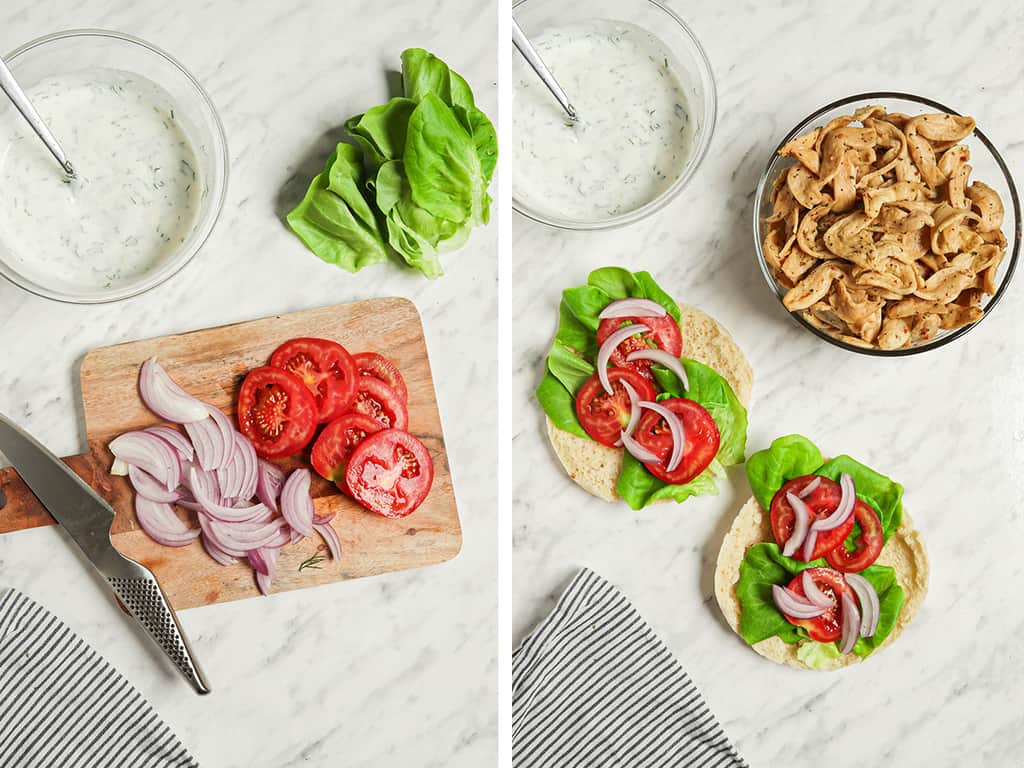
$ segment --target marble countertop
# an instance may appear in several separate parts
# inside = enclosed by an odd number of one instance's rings
[[[654,218],[630,228],[604,233],[567,233],[515,217],[513,251],[524,279],[513,286],[515,345],[513,407],[523,414],[514,429],[513,612],[515,643],[546,613],[576,570],[585,564],[619,586],[677,655],[751,766],[1018,765],[1024,741],[1024,674],[1019,643],[1024,607],[1013,595],[1022,573],[1020,543],[1024,537],[1024,384],[1021,329],[1024,325],[1024,279],[1019,276],[991,317],[959,342],[926,354],[902,359],[875,359],[838,350],[796,326],[769,292],[756,263],[750,227],[755,184],[778,140],[805,115],[838,97],[868,90],[903,90],[931,97],[974,116],[1020,180],[1024,172],[1024,39],[1019,35],[1024,9],[1006,0],[941,12],[931,3],[672,3],[707,48],[718,81],[719,121],[709,154],[689,189]],[[781,433],[803,432],[830,453],[846,452],[886,471],[906,486],[906,504],[925,538],[932,566],[929,595],[919,616],[897,643],[865,664],[828,674],[802,673],[768,663],[728,631],[713,598],[713,570],[722,537],[749,491],[742,470],[733,470],[720,495],[637,512],[591,498],[564,477],[545,441],[542,413],[532,397],[554,326],[560,289],[582,283],[591,269],[608,264],[648,270],[678,299],[707,309],[732,331],[756,370],[748,446],[757,451]]]
[[[452,0],[430,4],[315,1],[293,4],[89,0],[4,3],[0,11],[0,52],[64,27],[105,27],[139,35],[177,56],[208,89],[226,127],[232,163],[228,200],[214,234],[195,260],[169,283],[136,299],[100,307],[68,306],[40,299],[0,283],[0,408],[62,456],[86,447],[76,372],[84,352],[99,346],[375,296],[407,295],[422,311],[464,530],[464,550],[454,561],[438,566],[183,612],[179,615],[215,691],[208,698],[195,696],[90,577],[87,564],[57,527],[0,536],[0,586],[16,586],[60,616],[138,686],[204,766],[479,766],[492,763],[497,741],[496,707],[495,420],[492,405],[496,348],[496,225],[476,232],[465,249],[443,258],[448,275],[434,282],[385,264],[352,276],[316,259],[284,227],[279,216],[298,199],[332,147],[346,118],[388,98],[386,72],[398,70],[400,51],[422,45],[440,55],[467,77],[486,112],[497,115],[497,65],[493,54],[498,9],[492,0]]]

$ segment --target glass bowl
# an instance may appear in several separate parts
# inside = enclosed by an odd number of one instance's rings
[[[140,275],[117,282],[106,288],[63,283],[25,274],[16,267],[7,246],[0,239],[0,275],[26,290],[44,297],[66,302],[88,304],[116,301],[140,294],[166,281],[190,261],[210,235],[223,206],[227,189],[229,158],[225,134],[213,103],[199,82],[172,56],[143,40],[118,32],[80,28],[54,33],[22,45],[4,59],[26,92],[42,79],[94,68],[113,69],[142,76],[166,91],[175,110],[175,118],[191,143],[196,162],[196,181],[200,185],[198,207],[191,230],[180,245]],[[6,143],[0,135],[0,152]]]
[[[1005,209],[1002,230],[1007,239],[1007,252],[999,268],[995,294],[982,298],[983,316],[976,322],[954,330],[940,330],[932,339],[894,350],[860,346],[839,339],[787,309],[787,314],[798,324],[825,341],[846,350],[868,355],[894,357],[916,354],[943,346],[963,336],[987,318],[1005,292],[1016,269],[1022,238],[1022,224],[1020,200],[1008,167],[992,143],[977,127],[971,135],[961,140],[971,151],[970,163],[973,168],[970,179],[982,181],[999,193]],[[753,231],[758,262],[769,286],[781,303],[788,289],[775,279],[766,260],[762,246],[766,233],[765,219],[772,213],[771,190],[782,171],[796,162],[793,158],[779,156],[778,151],[790,140],[845,114],[851,114],[859,108],[870,105],[881,105],[889,112],[900,112],[910,115],[937,112],[960,115],[956,111],[934,100],[906,93],[880,91],[857,94],[832,102],[805,118],[780,141],[758,183],[753,206]]]
[[[512,7],[515,17],[528,37],[535,40],[546,30],[587,21],[607,20],[632,24],[653,35],[662,46],[688,97],[691,117],[694,121],[692,145],[689,155],[674,182],[649,202],[626,212],[599,219],[572,218],[526,198],[516,190],[516,181],[513,175],[513,209],[529,218],[554,227],[572,230],[595,230],[619,227],[639,221],[660,210],[678,195],[692,178],[708,150],[715,125],[717,104],[716,89],[710,62],[696,37],[679,16],[656,0],[582,0],[578,2],[565,2],[561,0],[517,0]]]

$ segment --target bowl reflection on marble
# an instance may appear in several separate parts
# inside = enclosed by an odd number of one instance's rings
[[[1022,239],[1022,221],[1020,200],[1008,167],[992,143],[977,127],[968,137],[962,140],[970,149],[971,179],[983,181],[999,194],[1005,210],[1002,229],[1007,241],[1006,255],[999,267],[995,292],[982,300],[981,306],[984,312],[980,320],[954,330],[940,331],[933,337],[902,348],[888,350],[849,343],[808,321],[799,313],[786,311],[793,321],[823,340],[848,351],[877,356],[906,356],[941,347],[963,336],[989,316],[1006,291],[1017,265]],[[772,214],[771,192],[783,171],[797,162],[793,158],[780,156],[777,151],[791,140],[827,123],[831,120],[870,105],[880,105],[889,112],[911,115],[938,112],[961,114],[938,102],[911,94],[892,92],[871,92],[853,95],[828,104],[801,121],[779,143],[758,183],[753,208],[753,231],[755,247],[760,268],[770,288],[781,303],[789,289],[776,279],[765,257],[763,244],[767,233],[766,219]]]

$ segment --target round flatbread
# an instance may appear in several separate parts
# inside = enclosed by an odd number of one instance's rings
[[[683,334],[682,357],[698,361],[714,369],[729,383],[740,402],[748,407],[753,381],[752,369],[744,354],[727,330],[706,313],[690,305],[681,305],[681,327]],[[622,464],[622,450],[608,447],[597,442],[559,429],[547,418],[547,430],[552,447],[569,477],[589,493],[607,501],[614,501],[619,498],[616,488]]]
[[[740,635],[740,604],[735,588],[740,572],[740,565],[748,548],[758,543],[774,541],[769,517],[753,496],[740,510],[724,540],[718,556],[715,574],[715,592],[718,604],[728,624],[736,633]],[[879,652],[893,642],[916,615],[926,595],[929,565],[924,545],[909,515],[904,509],[900,527],[885,544],[877,563],[895,568],[897,581],[905,591],[906,599],[895,627],[875,653]],[[773,661],[801,669],[812,669],[797,658],[798,645],[786,643],[780,637],[770,637],[751,646],[757,653]],[[818,668],[831,671],[863,660],[855,654],[846,654]]]

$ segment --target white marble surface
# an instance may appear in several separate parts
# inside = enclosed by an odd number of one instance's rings
[[[106,307],[61,306],[0,283],[0,408],[64,456],[85,448],[75,371],[83,353],[96,346],[376,296],[403,295],[414,299],[423,315],[466,539],[460,557],[445,565],[183,612],[180,618],[215,688],[208,698],[194,696],[120,613],[58,529],[42,529],[0,537],[0,584],[18,587],[62,617],[143,691],[204,766],[278,768],[286,766],[477,766],[493,764],[496,747],[495,424],[492,407],[496,350],[496,226],[476,232],[465,249],[444,259],[448,275],[434,283],[384,264],[352,276],[317,260],[284,228],[277,214],[296,201],[332,146],[344,119],[387,98],[386,71],[398,69],[400,51],[415,44],[436,52],[467,77],[484,109],[496,117],[496,6],[489,0],[378,3],[355,0],[287,3],[91,0],[4,3],[0,7],[0,50],[6,52],[34,37],[67,27],[106,27],[137,34],[176,55],[204,83],[222,115],[231,150],[232,170],[227,205],[213,236],[192,264],[166,285],[134,300]]]
[[[861,91],[891,89],[925,94],[974,115],[1020,178],[1024,154],[1019,128],[1024,120],[1024,10],[1007,1],[940,10],[933,3],[685,3],[671,1],[708,49],[720,92],[719,124],[708,156],[689,190],[653,220],[611,233],[569,234],[515,218],[513,246],[522,279],[515,287],[515,432],[513,629],[516,642],[545,614],[574,571],[586,564],[620,586],[683,662],[751,766],[848,766],[1019,765],[1024,739],[1024,681],[1020,645],[1024,606],[1016,597],[1022,573],[1020,549],[1024,531],[1024,422],[1023,278],[1019,277],[993,315],[956,344],[917,357],[887,360],[851,354],[825,344],[792,323],[768,291],[756,264],[750,228],[753,187],[777,141],[806,114],[836,98]],[[814,438],[826,452],[849,452],[905,483],[907,505],[925,536],[933,565],[929,595],[918,618],[896,644],[864,664],[833,674],[796,672],[764,661],[727,630],[712,596],[713,564],[729,521],[749,492],[742,470],[734,470],[720,496],[636,513],[589,497],[561,474],[542,434],[542,414],[532,397],[555,323],[559,290],[582,282],[590,269],[611,263],[650,270],[676,298],[707,308],[733,332],[756,369],[749,446],[756,451],[780,433],[801,432]]]

